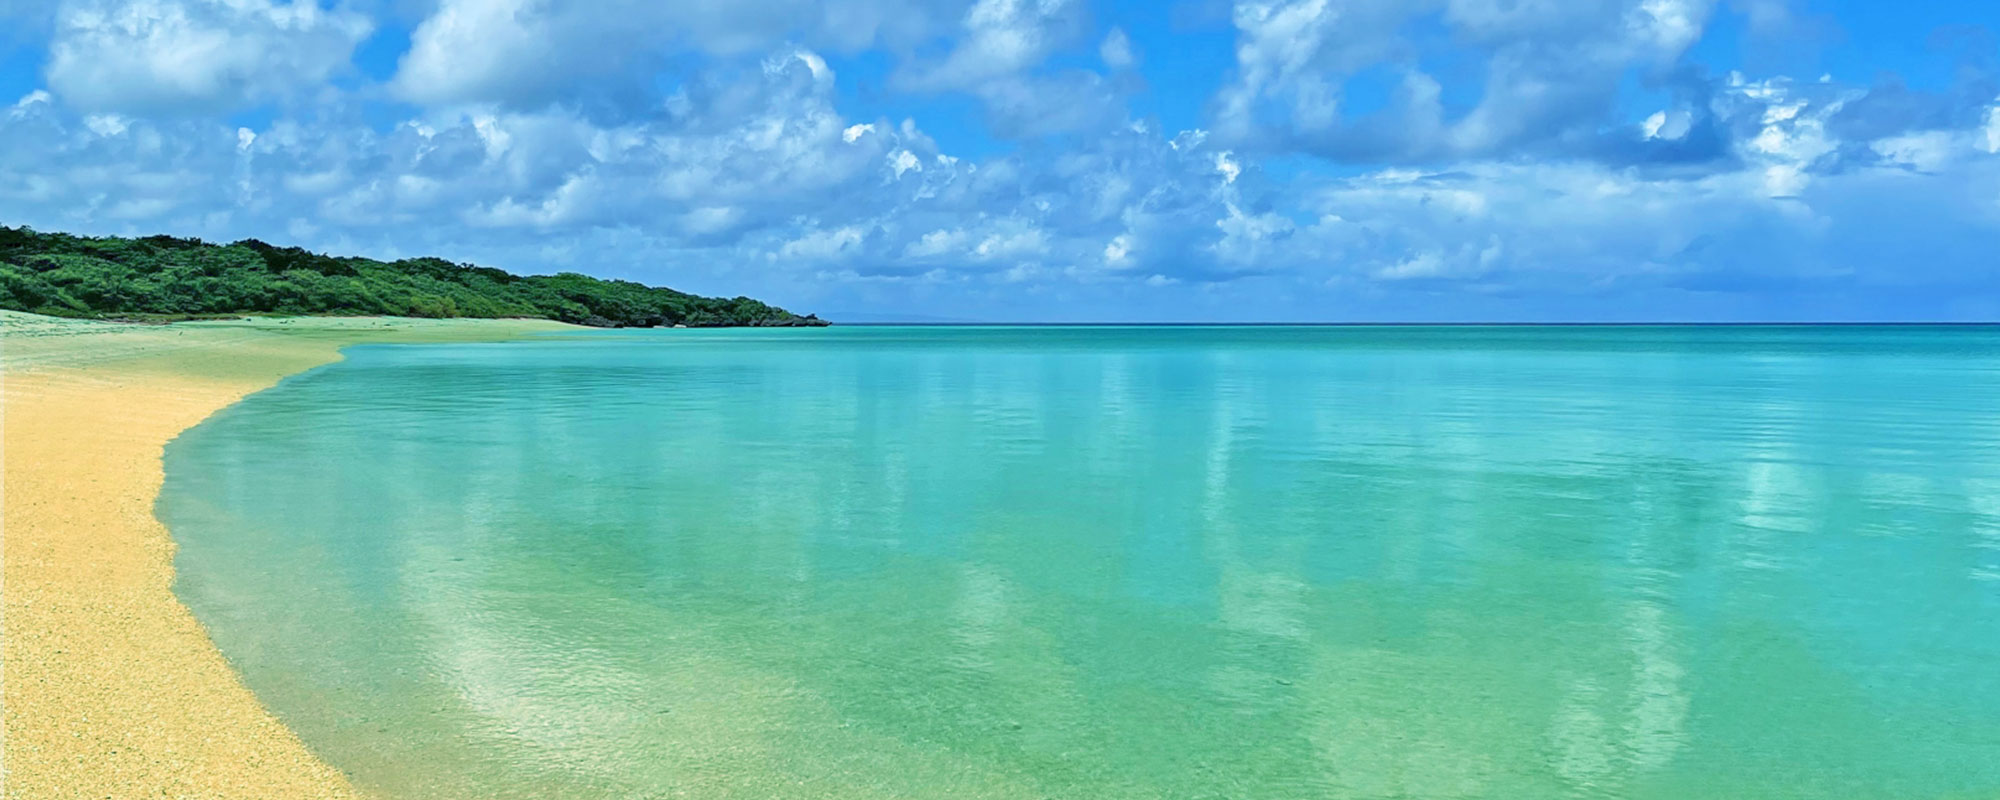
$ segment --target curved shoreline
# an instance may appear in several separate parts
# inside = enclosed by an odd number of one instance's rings
[[[359,795],[339,771],[319,760],[253,696],[172,589],[174,542],[152,511],[164,477],[161,455],[166,443],[214,413],[290,375],[340,359],[340,349],[353,344],[507,340],[535,332],[572,329],[559,323],[524,320],[422,320],[367,318],[300,318],[142,326],[71,321],[7,312],[0,316],[0,462],[0,586],[5,612],[0,624],[0,692],[6,710],[0,732],[0,780],[7,798],[181,796],[212,798],[347,798]]]

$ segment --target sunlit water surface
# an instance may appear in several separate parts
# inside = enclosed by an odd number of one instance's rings
[[[161,512],[180,543],[178,590],[260,697],[326,759],[384,797],[1692,798],[2000,797],[2000,328],[1747,328],[1093,328],[611,332],[508,344],[367,347],[226,410],[170,446]]]

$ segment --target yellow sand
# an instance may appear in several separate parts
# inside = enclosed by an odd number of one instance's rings
[[[365,342],[497,340],[567,326],[537,321],[430,321],[374,319],[299,319],[141,326],[69,321],[0,311],[0,379],[4,379],[4,406],[0,406],[0,551],[4,620],[0,761],[5,798],[326,798],[355,796],[345,777],[315,757],[254,698],[171,591],[173,543],[152,510],[162,479],[161,448],[178,433],[233,402],[285,376],[335,359],[341,346]]]

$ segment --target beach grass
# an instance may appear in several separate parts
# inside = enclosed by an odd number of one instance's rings
[[[147,325],[89,322],[0,311],[0,382],[4,382],[0,443],[0,592],[3,596],[4,727],[0,729],[5,798],[117,797],[330,798],[355,796],[345,777],[315,757],[246,689],[199,623],[172,593],[174,543],[153,512],[162,477],[161,453],[165,443],[218,410],[293,373],[335,360],[339,349],[350,344],[503,340],[571,326],[539,320],[427,320],[388,318],[273,317]]]

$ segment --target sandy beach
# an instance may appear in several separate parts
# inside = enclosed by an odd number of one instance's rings
[[[5,798],[93,797],[332,798],[356,795],[342,774],[317,759],[246,689],[172,590],[174,543],[152,512],[162,477],[161,448],[177,434],[242,397],[294,373],[337,359],[340,347],[356,343],[498,340],[568,327],[543,321],[294,318],[150,325],[80,322],[0,311],[0,357],[4,357],[4,541],[4,737],[0,742]]]

